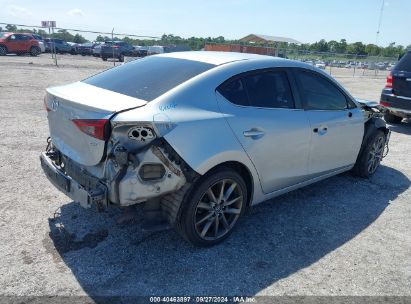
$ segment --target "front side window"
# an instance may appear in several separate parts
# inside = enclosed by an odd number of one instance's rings
[[[305,104],[306,110],[342,110],[347,109],[347,100],[344,94],[333,84],[329,81],[325,79],[320,75],[314,72],[300,70],[295,73],[301,96]]]
[[[243,106],[249,106],[265,108],[295,108],[294,101],[286,72],[278,70],[280,71],[263,71],[244,75],[236,78],[222,85],[218,90],[226,99],[235,104]]]

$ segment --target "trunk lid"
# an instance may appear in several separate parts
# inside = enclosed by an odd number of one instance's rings
[[[393,82],[393,93],[398,96],[410,97],[411,99],[411,72],[401,71],[394,71],[392,72]]]
[[[65,155],[78,163],[88,166],[92,166],[97,164],[102,160],[105,155],[105,140],[95,138],[83,132],[73,121],[73,119],[109,119],[115,114],[119,112],[143,106],[147,103],[146,101],[128,96],[81,82],[77,82],[72,84],[58,87],[48,88],[45,100],[45,105],[47,109],[50,134],[54,145]]]
[[[393,82],[392,86],[394,94],[398,96],[411,97],[411,52],[407,52],[401,59],[394,68],[392,72],[392,78]]]

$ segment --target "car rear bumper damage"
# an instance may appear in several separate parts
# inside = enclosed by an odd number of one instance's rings
[[[40,157],[41,165],[46,176],[53,185],[84,208],[88,208],[95,204],[99,211],[111,205],[128,206],[148,201],[176,191],[185,185],[196,173],[190,168],[185,163],[164,140],[159,140],[139,151],[128,151],[123,147],[117,147],[113,152],[108,154],[106,159],[100,166],[100,178],[90,174],[88,168],[76,163],[62,154],[51,144],[46,152],[41,153]]]
[[[383,92],[381,96],[381,102],[380,102],[383,106],[399,116],[406,118],[411,116],[411,98],[403,96],[398,96],[391,93],[389,93]]]
[[[79,203],[83,208],[88,208],[95,204],[99,210],[107,206],[107,189],[105,185],[101,183],[93,188],[84,186],[82,185],[71,177],[60,167],[55,163],[51,154],[47,152],[43,152],[40,156],[40,160],[42,168],[46,176],[53,185],[58,189],[69,197],[74,201]]]

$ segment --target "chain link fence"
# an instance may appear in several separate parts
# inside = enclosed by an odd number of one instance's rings
[[[348,77],[359,77],[363,76],[368,77],[386,77],[389,71],[394,67],[398,60],[398,57],[390,57],[374,56],[351,54],[340,54],[328,52],[316,52],[304,50],[286,49],[279,49],[278,53],[280,57],[284,57],[289,59],[301,61],[323,69],[332,75],[332,74],[338,70],[339,74],[342,74]]]

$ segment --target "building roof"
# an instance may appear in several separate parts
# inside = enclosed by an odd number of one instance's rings
[[[262,35],[258,34],[251,34],[245,37],[244,37],[239,40],[241,42],[264,43],[268,44],[269,43],[282,42],[298,44],[301,44],[301,42],[291,38],[275,36]]]

